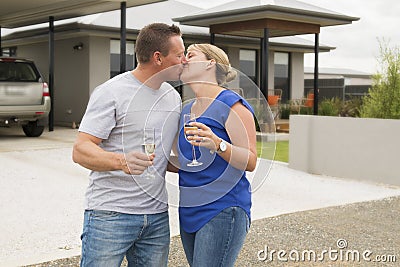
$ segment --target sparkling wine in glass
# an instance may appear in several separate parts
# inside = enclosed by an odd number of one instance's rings
[[[191,113],[187,113],[189,114],[184,114],[184,132],[185,138],[189,143],[187,131],[191,130],[191,131],[199,129],[195,126],[190,125],[190,122],[195,122],[195,114]],[[193,144],[192,145],[192,161],[186,165],[189,166],[199,166],[203,164],[202,162],[197,161],[196,157],[195,148]]]
[[[144,141],[142,146],[145,153],[149,156],[155,152],[155,128],[145,128],[144,131]],[[155,175],[150,171],[150,167],[148,167],[145,177],[149,179],[155,177]]]

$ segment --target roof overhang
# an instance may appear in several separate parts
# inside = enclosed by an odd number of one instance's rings
[[[113,38],[120,38],[120,29],[115,27],[85,24],[83,23],[73,22],[71,23],[57,25],[56,30],[55,40],[60,40],[69,38],[93,36],[97,36]],[[2,41],[8,46],[26,45],[28,44],[46,42],[48,41],[48,29],[45,27],[30,29],[31,30],[18,31],[2,37]],[[270,39],[270,49],[276,51],[289,52],[314,53],[314,46],[312,42],[298,37],[279,37]],[[230,35],[220,35],[219,37],[220,45],[229,44],[228,46],[252,49],[258,49],[260,42],[258,38],[246,37],[237,37]],[[183,31],[184,38],[185,42],[191,43],[206,42],[210,39],[208,34],[191,33]],[[336,48],[334,47],[326,45],[320,43],[319,52],[328,52]],[[138,29],[127,29],[127,35],[131,38],[135,38],[139,31]]]
[[[202,11],[191,15],[175,18],[173,20],[185,25],[209,27],[210,33],[225,34],[261,38],[264,36],[264,29],[269,28],[269,37],[289,36],[293,35],[319,33],[321,27],[350,24],[354,21],[360,20],[359,18],[326,11],[322,8],[320,11],[289,7],[272,4],[261,4],[264,2],[259,0],[260,5],[255,5],[248,7],[229,9],[229,3],[226,3],[227,9],[219,8]]]
[[[126,2],[126,6],[130,7],[165,1],[165,0],[95,0],[16,0],[1,0],[2,4],[2,8],[0,10],[0,26],[4,28],[13,28],[48,22],[51,15],[56,20],[65,19],[114,10],[119,9],[121,5],[121,2]]]

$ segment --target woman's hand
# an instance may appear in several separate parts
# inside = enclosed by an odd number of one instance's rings
[[[212,131],[209,127],[202,123],[198,122],[191,122],[190,125],[199,128],[196,130],[190,130],[186,132],[187,136],[187,138],[190,142],[192,144],[196,146],[200,146],[205,147],[212,151],[216,151],[217,150],[217,146],[220,142],[220,138],[212,132]]]

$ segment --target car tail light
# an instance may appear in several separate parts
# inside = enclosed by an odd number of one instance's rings
[[[47,83],[43,83],[43,97],[48,96],[50,96],[49,89]]]
[[[0,61],[7,62],[14,62],[17,60],[13,58],[1,58]]]

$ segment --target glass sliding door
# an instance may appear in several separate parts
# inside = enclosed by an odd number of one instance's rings
[[[114,77],[120,73],[120,41],[118,40],[111,40],[110,43],[110,78]],[[127,41],[126,44],[126,70],[130,70],[134,69],[135,65],[134,41]]]
[[[240,65],[239,67],[241,72],[247,75],[250,79],[250,80],[256,84],[258,84],[257,79],[258,81],[257,72],[258,74],[257,67],[257,50],[240,49],[239,55]],[[248,83],[252,83],[247,79],[240,79],[240,88],[242,88],[244,92],[246,98],[253,98],[257,97],[256,92],[253,90],[246,90],[246,88],[254,88],[254,85]]]
[[[274,89],[282,89],[282,100],[281,98],[282,103],[286,103],[290,98],[290,55],[289,53],[281,52],[275,52],[274,57]]]

